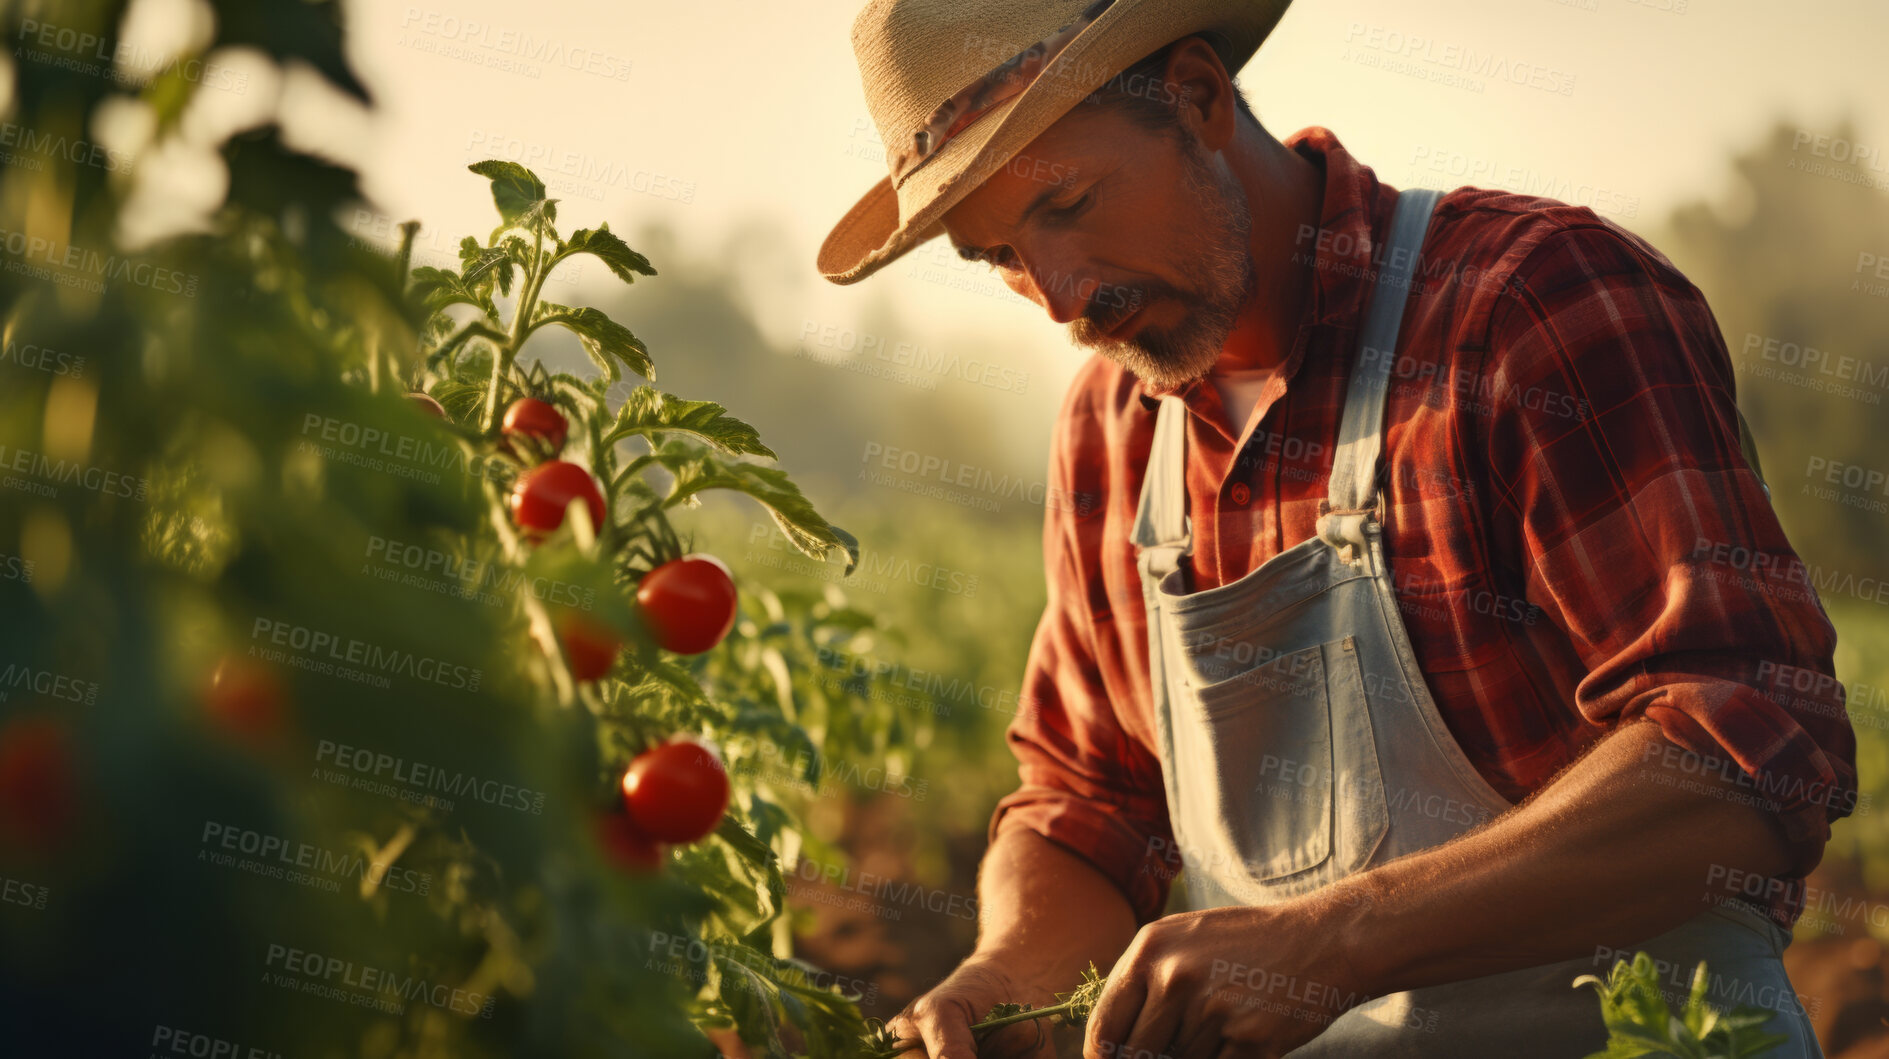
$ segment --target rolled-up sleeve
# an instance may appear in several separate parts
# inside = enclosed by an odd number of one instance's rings
[[[1491,316],[1486,373],[1493,384],[1485,422],[1496,487],[1491,538],[1513,541],[1530,596],[1566,633],[1587,670],[1575,691],[1575,706],[1588,721],[1606,728],[1645,717],[1684,752],[1654,763],[1670,778],[1711,771],[1733,782],[1744,800],[1774,814],[1793,850],[1792,876],[1805,874],[1819,862],[1833,822],[1857,807],[1855,740],[1834,666],[1835,632],[1815,592],[1816,576],[1795,553],[1740,447],[1731,360],[1705,298],[1658,253],[1621,229],[1599,226],[1565,228],[1542,239],[1517,269],[1511,297]]]
[[[1089,586],[1100,576],[1098,560],[1079,551],[1075,505],[1050,505],[1045,517],[1044,553],[1047,602],[1031,643],[1015,715],[1007,729],[1007,742],[1019,765],[1020,787],[999,801],[988,825],[990,841],[1019,828],[1036,832],[1088,861],[1122,891],[1143,923],[1160,915],[1178,862],[1170,829],[1158,757],[1126,731],[1098,662],[1095,624],[1088,610]],[[1080,405],[1066,400],[1051,444],[1049,496],[1074,496],[1071,461],[1093,456],[1086,448],[1101,441],[1082,430]]]

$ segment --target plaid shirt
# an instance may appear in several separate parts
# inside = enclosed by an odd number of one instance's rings
[[[1788,926],[1803,909],[1803,875],[1818,863],[1832,822],[1856,807],[1855,741],[1832,665],[1835,634],[1740,447],[1731,360],[1703,295],[1654,248],[1586,208],[1500,191],[1460,187],[1437,204],[1406,311],[1388,399],[1384,453],[1385,547],[1397,600],[1425,680],[1449,729],[1489,784],[1518,802],[1622,722],[1646,717],[1689,754],[1651,759],[1645,766],[1676,786],[1724,775],[1776,813],[1796,857],[1785,887],[1713,880]],[[1097,354],[1077,370],[1055,424],[1048,481],[1053,494],[1082,498],[1047,512],[1043,537],[1048,603],[1035,633],[1009,738],[1022,783],[995,808],[989,835],[1027,827],[1085,857],[1119,885],[1143,920],[1160,914],[1168,887],[1171,842],[1150,697],[1145,613],[1130,536],[1153,432],[1157,391]],[[1192,589],[1224,585],[1315,533],[1317,506],[1326,491],[1357,333],[1396,193],[1316,126],[1286,142],[1325,171],[1321,227],[1301,234],[1296,259],[1312,266],[1310,293],[1294,346],[1243,430],[1228,429],[1215,387],[1199,379],[1173,390],[1186,403]]]

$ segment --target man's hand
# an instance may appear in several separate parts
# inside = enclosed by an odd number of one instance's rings
[[[1344,1010],[1379,995],[1591,955],[1599,944],[1619,948],[1669,930],[1725,891],[1721,880],[1729,870],[1774,877],[1791,864],[1777,821],[1734,778],[1669,763],[1671,747],[1656,724],[1641,721],[1618,728],[1529,800],[1462,837],[1358,873],[1313,894],[1267,907],[1218,909],[1169,917],[1144,926],[1117,963],[1088,1027],[1085,1057],[1099,1059],[1278,1056],[1315,1037]]]
[[[913,1059],[1049,1059],[1054,1053],[1049,1045],[1050,1027],[1036,1023],[1008,1027],[979,1043],[968,1029],[999,1003],[1055,1004],[1056,993],[1074,989],[1087,965],[1105,966],[1116,960],[1135,934],[1135,915],[1123,893],[1088,861],[1033,832],[1015,828],[998,836],[984,858],[979,883],[980,932],[977,948],[950,976],[890,1021],[887,1027],[902,1038],[922,1040],[925,1049],[903,1053]]]
[[[924,1049],[904,1053],[911,1057],[928,1056],[932,1059],[1055,1059],[1047,1025],[1032,1022],[1006,1028],[988,1037],[980,1047],[968,1027],[984,1018],[994,1005],[1008,1002],[1027,1003],[1037,1006],[1055,1002],[1055,990],[1042,983],[1025,980],[1004,968],[1005,959],[981,954],[968,959],[936,987],[920,997],[888,1023],[888,1028],[903,1038],[923,1039]]]
[[[1089,1021],[1085,1042],[1084,1059],[1176,1059],[1280,1056],[1318,1035],[1344,1011],[1368,998],[1346,956],[1339,948],[1328,916],[1344,914],[1339,902],[1314,898],[1268,907],[1230,907],[1168,916],[1144,926],[1109,975],[1109,981]]]

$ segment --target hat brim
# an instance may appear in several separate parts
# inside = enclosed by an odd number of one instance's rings
[[[936,181],[934,188],[909,218],[901,218],[898,194],[890,178],[882,178],[841,218],[820,246],[816,264],[824,279],[842,285],[857,282],[943,231],[940,219],[952,208],[1085,97],[1129,65],[1168,42],[1209,29],[1226,35],[1230,52],[1222,58],[1231,73],[1237,74],[1272,30],[1292,0],[1119,0],[1068,45],[1051,69],[1092,72],[1088,78],[1046,76],[1015,97],[995,107],[906,178]]]

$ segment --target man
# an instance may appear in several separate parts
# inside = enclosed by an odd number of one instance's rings
[[[1112,970],[1084,1040],[1087,1056],[1584,1056],[1606,1039],[1593,994],[1570,983],[1643,949],[1663,961],[1671,994],[1706,960],[1714,1005],[1767,1008],[1784,1056],[1821,1055],[1779,959],[1833,821],[1856,808],[1854,743],[1833,669],[1834,636],[1741,442],[1728,355],[1704,298],[1655,249],[1582,207],[1481,189],[1397,193],[1316,126],[1279,143],[1256,121],[1230,80],[1283,14],[1284,0],[872,0],[852,37],[891,173],[833,229],[818,260],[830,281],[853,282],[940,233],[1093,349],[1065,396],[1051,448],[1050,494],[1082,499],[1048,511],[1044,539],[1048,598],[1009,735],[1023,782],[997,806],[980,880],[980,941],[962,966],[893,1022],[935,1059],[1049,1052],[1032,1028],[975,1041],[968,1027],[998,1002],[1049,1003],[1090,962]],[[1188,910],[1163,916],[1177,867]]]

